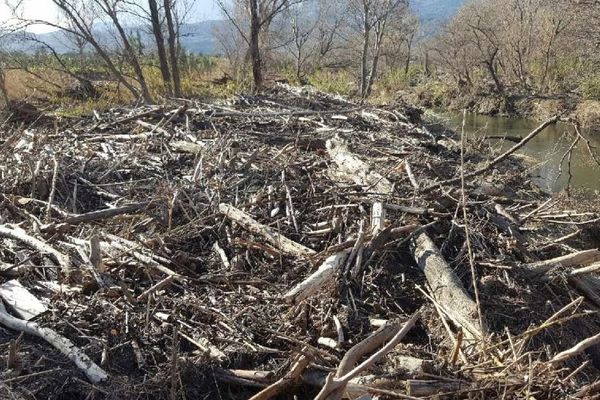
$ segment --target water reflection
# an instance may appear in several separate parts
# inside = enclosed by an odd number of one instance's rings
[[[574,128],[567,124],[559,124],[549,127],[528,143],[520,152],[539,160],[540,164],[534,174],[540,175],[535,180],[542,189],[554,192],[565,190],[569,184],[568,163],[568,156],[562,163],[562,175],[560,169],[561,160],[570,147],[575,137]],[[532,120],[517,118],[493,117],[475,114],[468,114],[466,121],[466,133],[468,137],[505,136],[524,137],[541,123]],[[572,175],[570,182],[570,188],[584,191],[589,195],[593,195],[600,190],[600,168],[591,157],[584,142],[580,141],[573,151],[570,170]],[[442,113],[443,117],[448,119],[447,124],[459,133],[462,122],[462,113]],[[584,130],[583,134],[590,140],[590,145],[595,147],[596,155],[600,150],[600,137],[589,134]],[[496,141],[503,150],[510,148],[516,143],[506,141],[502,142]]]

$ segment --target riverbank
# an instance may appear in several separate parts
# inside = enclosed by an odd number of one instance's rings
[[[483,115],[516,117],[533,119],[537,121],[543,121],[555,115],[562,115],[579,122],[582,127],[596,133],[600,132],[600,101],[596,100],[584,99],[578,96],[572,95],[541,96],[529,95],[500,95],[488,92],[465,93],[438,83],[426,84],[399,91],[397,96],[404,101],[428,109],[444,109],[452,111],[460,111],[466,109],[471,112]]]

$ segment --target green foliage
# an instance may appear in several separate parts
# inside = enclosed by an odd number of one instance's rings
[[[594,75],[588,76],[581,80],[579,87],[579,89],[584,98],[592,100],[600,100],[600,74],[596,74]]]
[[[424,88],[426,92],[430,93],[432,103],[437,106],[444,104],[447,99],[451,95],[452,89],[448,84],[440,80],[432,80],[426,83]]]
[[[318,70],[309,76],[308,81],[316,88],[325,92],[349,96],[355,92],[354,78],[350,72],[346,70]]]
[[[423,75],[423,70],[420,65],[410,65],[407,73],[404,68],[395,68],[391,69],[382,75],[379,80],[379,85],[383,87],[397,90],[400,89],[416,86],[421,80]]]

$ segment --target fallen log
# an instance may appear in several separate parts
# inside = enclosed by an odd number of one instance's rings
[[[411,248],[414,258],[420,269],[424,272],[431,290],[433,298],[437,301],[447,316],[458,326],[462,327],[468,340],[482,340],[487,334],[487,326],[481,326],[478,316],[478,306],[469,296],[462,283],[444,259],[437,247],[425,232],[412,239]]]
[[[370,166],[348,150],[347,146],[343,140],[337,138],[326,141],[326,146],[330,156],[337,166],[338,170],[342,173],[345,179],[350,179],[356,184],[367,187],[370,190],[382,194],[391,194],[394,189],[394,185],[386,178],[376,171],[372,170]]]
[[[298,243],[293,241],[282,235],[272,228],[266,226],[259,223],[248,214],[228,204],[223,203],[219,205],[219,212],[249,231],[263,237],[282,252],[287,255],[304,258],[307,258],[317,253],[315,251]]]
[[[288,303],[292,304],[296,304],[318,292],[324,285],[333,280],[336,274],[345,264],[345,262],[350,252],[349,250],[344,250],[327,258],[323,264],[315,272],[284,295],[283,299]]]

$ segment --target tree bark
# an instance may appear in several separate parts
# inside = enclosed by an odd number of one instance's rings
[[[369,22],[370,12],[368,5],[364,0],[363,5],[364,16],[363,14],[364,21],[363,32],[363,45],[361,58],[360,93],[362,98],[366,97],[368,73],[368,53],[370,45],[370,41],[371,29]]]
[[[172,10],[173,5],[171,0],[164,0],[164,5],[168,31],[169,34],[168,38],[170,59],[174,93],[175,97],[181,97],[182,95],[181,82],[179,64],[179,59],[178,57],[179,53],[178,36],[175,27]]]
[[[498,93],[502,94],[504,90],[503,86],[499,78],[495,68],[495,63],[496,57],[498,53],[498,50],[495,50],[495,51],[490,58],[490,60],[486,61],[485,64],[494,82],[496,89]]]
[[[250,0],[250,6],[251,18],[249,51],[251,59],[254,87],[254,91],[260,91],[263,87],[262,62],[260,51],[260,21],[258,0]]]
[[[167,58],[163,34],[162,32],[158,8],[156,0],[148,0],[150,12],[152,29],[157,47],[158,58],[159,58],[160,69],[166,91],[169,96],[172,92],[171,87],[171,76],[168,63]]]
[[[8,107],[9,103],[8,93],[7,92],[5,82],[5,77],[4,72],[0,67],[0,110],[4,108]]]

